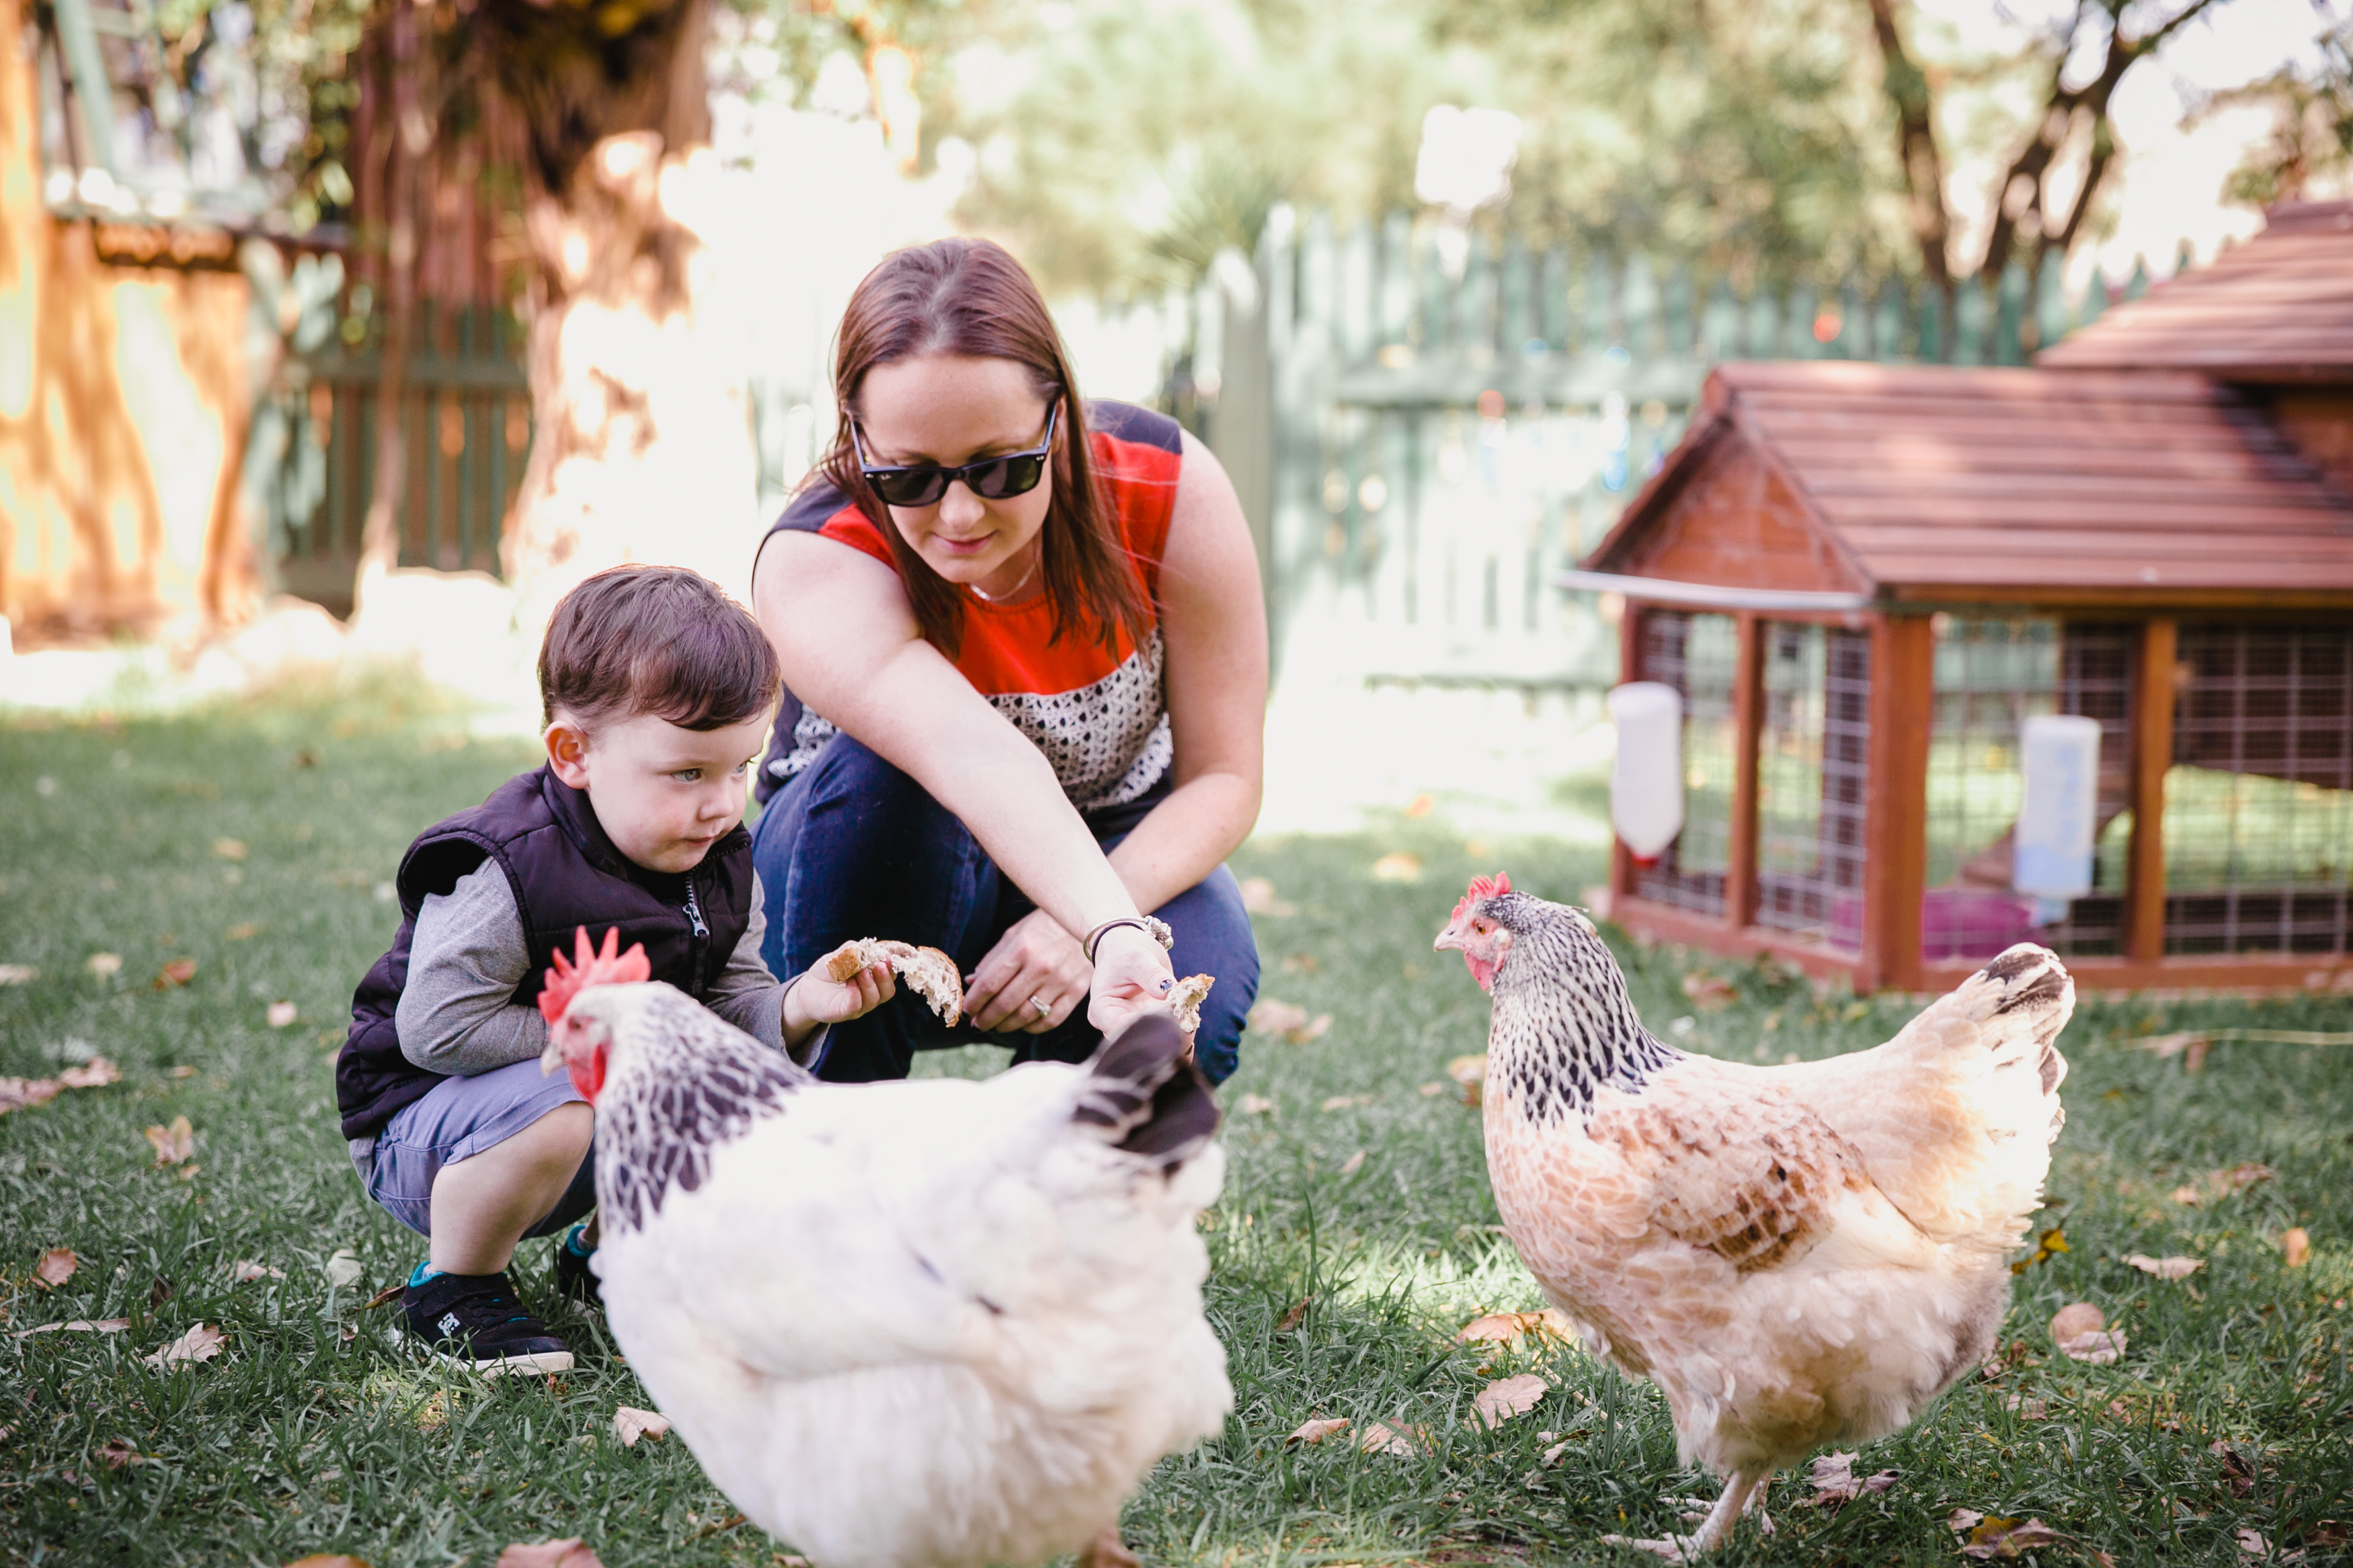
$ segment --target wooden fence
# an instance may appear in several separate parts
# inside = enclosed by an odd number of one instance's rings
[[[1615,680],[1616,645],[1589,596],[1566,595],[1549,584],[1605,533],[1623,502],[1679,437],[1709,365],[1729,359],[1839,358],[2013,365],[2097,316],[2109,301],[2105,286],[2068,300],[2052,267],[2037,290],[2015,264],[1994,284],[1965,283],[1948,299],[1889,279],[1738,297],[1728,285],[1630,261],[1573,263],[1566,253],[1471,236],[1451,269],[1438,234],[1402,216],[1341,234],[1317,215],[1297,223],[1278,210],[1249,267],[1232,258],[1185,302],[1190,338],[1175,346],[1166,402],[1208,437],[1234,478],[1260,541],[1279,659],[1356,667],[1369,682],[1472,684],[1535,689],[1596,688]],[[2128,299],[2148,287],[2145,268],[2121,289]]]

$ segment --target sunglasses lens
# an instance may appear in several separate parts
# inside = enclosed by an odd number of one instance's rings
[[[938,500],[947,489],[948,476],[940,468],[925,467],[868,473],[868,478],[882,500],[888,504],[911,508],[927,506]]]
[[[969,475],[976,492],[987,499],[1005,499],[1027,493],[1037,486],[1041,478],[1045,460],[1041,455],[1026,454],[995,460]]]

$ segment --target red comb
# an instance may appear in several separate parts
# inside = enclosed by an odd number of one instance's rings
[[[546,972],[544,984],[537,1001],[543,1018],[552,1025],[560,1021],[577,992],[595,984],[643,983],[650,978],[650,966],[641,943],[635,944],[625,953],[617,953],[618,927],[608,928],[601,951],[592,949],[585,927],[575,928],[575,955],[570,963],[560,951],[553,952],[554,966]]]
[[[1475,876],[1463,898],[1459,901],[1453,912],[1454,918],[1459,918],[1475,902],[1487,897],[1512,891],[1507,873],[1499,871],[1493,878]]]

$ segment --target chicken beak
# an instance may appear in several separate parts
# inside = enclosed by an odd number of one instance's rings
[[[1470,942],[1465,921],[1458,919],[1451,921],[1433,942],[1433,951],[1469,951]]]
[[[557,1038],[555,1030],[551,1029],[548,1041],[539,1058],[543,1077],[550,1075],[565,1067],[566,1063],[563,1048]]]

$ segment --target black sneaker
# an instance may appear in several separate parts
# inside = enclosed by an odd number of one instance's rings
[[[554,1253],[554,1278],[559,1294],[585,1310],[601,1306],[600,1284],[591,1266],[594,1250],[585,1253],[575,1251],[571,1238],[578,1230],[573,1231],[556,1238]]]
[[[570,1370],[575,1363],[571,1350],[524,1308],[504,1272],[485,1276],[438,1275],[405,1289],[402,1303],[409,1331],[443,1359],[489,1373],[554,1373]]]

